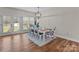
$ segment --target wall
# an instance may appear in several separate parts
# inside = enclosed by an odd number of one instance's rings
[[[62,8],[64,9],[60,8],[55,11],[55,12],[52,10],[51,13],[54,14],[52,13],[53,11],[55,13],[57,10],[58,14],[56,13],[54,16],[50,17],[45,17],[40,19],[40,24],[41,22],[40,26],[44,26],[43,25],[46,27],[52,28],[56,26],[56,35],[62,36],[63,37],[68,38],[75,41],[79,41],[79,8]],[[61,10],[60,11],[60,9],[61,9]]]

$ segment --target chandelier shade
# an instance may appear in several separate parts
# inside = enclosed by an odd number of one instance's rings
[[[39,6],[38,8],[37,6],[38,10],[35,14],[35,17],[39,19],[41,17],[41,13],[39,11]]]

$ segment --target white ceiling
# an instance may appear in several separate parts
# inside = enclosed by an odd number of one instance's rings
[[[64,13],[65,14],[74,12],[74,10],[79,10],[79,8],[69,7],[40,7],[39,10],[43,17],[44,16],[56,16],[60,15]],[[15,8],[27,11],[34,12],[34,13],[37,12],[38,8],[37,10],[37,7],[13,7]]]
[[[38,8],[36,7],[15,7],[15,8],[27,11],[33,12],[37,12]],[[53,9],[50,7],[39,7],[39,11],[41,12],[46,10]]]

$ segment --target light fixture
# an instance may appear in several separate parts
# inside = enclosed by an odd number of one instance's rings
[[[39,10],[39,7],[36,8],[38,9],[36,13],[35,12],[35,16],[38,20],[41,16],[41,14]]]

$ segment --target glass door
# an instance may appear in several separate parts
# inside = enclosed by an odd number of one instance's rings
[[[8,34],[12,34],[16,33],[14,34],[21,32],[28,32],[29,28],[30,28],[30,24],[32,24],[33,26],[34,22],[34,18],[33,17],[29,17],[19,16],[21,17],[13,16],[1,16],[0,19],[0,32],[1,36],[2,34],[6,35],[5,34],[7,35]]]
[[[0,16],[0,33],[1,35],[3,30],[2,29],[2,23],[3,25],[2,20],[3,20],[3,16]]]
[[[9,17],[6,16],[3,16],[3,33],[5,33],[10,32],[11,26],[11,17],[7,16]]]
[[[29,27],[29,17],[23,17],[23,30],[27,31]]]
[[[13,31],[15,32],[18,32],[20,29],[20,25],[18,17],[13,17],[13,29],[14,27]]]

